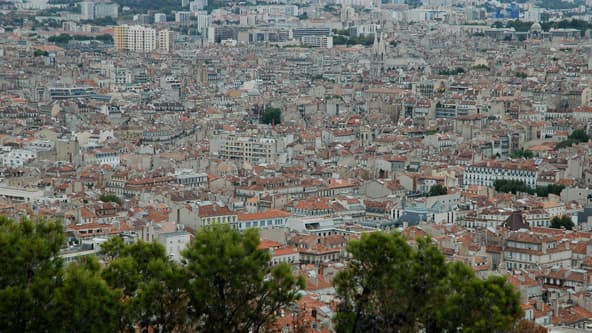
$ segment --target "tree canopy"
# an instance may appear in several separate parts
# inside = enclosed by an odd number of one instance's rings
[[[438,72],[439,75],[453,76],[456,75],[465,73],[465,72],[464,68],[460,67],[455,67],[457,68],[447,69],[443,69]]]
[[[260,118],[261,123],[266,124],[280,124],[281,122],[281,109],[272,107],[267,107],[261,115],[261,120]]]
[[[455,332],[460,329],[464,332],[507,332],[511,330],[516,320],[522,316],[522,311],[519,305],[519,294],[504,277],[492,276],[485,280],[477,278],[470,267],[458,262],[446,263],[443,256],[429,238],[418,238],[416,247],[411,247],[400,233],[378,233],[363,234],[359,241],[351,241],[347,251],[353,256],[346,269],[338,274],[335,279],[336,291],[341,300],[335,320],[337,332],[417,332],[423,330],[427,332]]]
[[[506,180],[500,179],[494,181],[494,187],[496,191],[501,192],[507,193],[511,193],[515,194],[519,192],[523,193],[527,193],[532,195],[536,194],[537,196],[544,197],[548,196],[549,194],[560,195],[565,186],[560,184],[551,184],[544,186],[537,186],[533,188],[527,185],[523,181],[517,180]]]
[[[68,44],[72,40],[81,40],[79,41],[88,40],[95,40],[110,44],[114,43],[113,42],[113,36],[109,34],[105,34],[96,36],[72,35],[63,33],[55,36],[50,36],[47,41],[53,43],[60,45]]]
[[[231,229],[226,225],[220,225],[198,232],[190,247],[184,253],[189,282],[188,289],[191,314],[194,319],[194,327],[197,331],[210,332],[257,332],[272,320],[279,309],[297,299],[299,290],[304,287],[304,279],[292,276],[290,266],[285,263],[273,267],[269,265],[270,257],[269,252],[259,249],[259,236],[256,229],[250,229],[243,233]]]
[[[432,186],[431,185],[429,192],[428,191],[428,196],[433,196],[444,195],[448,193],[448,191],[446,187],[444,185],[440,184],[436,184]]]
[[[534,157],[534,153],[530,150],[521,148],[522,149],[517,150],[512,152],[510,156],[512,158],[525,158],[527,159],[532,158]]]
[[[575,225],[570,217],[566,215],[561,215],[563,216],[556,216],[551,219],[551,228],[554,228],[559,229],[563,227],[567,230],[571,230]]]
[[[570,147],[575,144],[586,142],[588,142],[589,138],[587,134],[584,129],[576,129],[568,136],[567,140],[562,141],[558,143],[555,147],[555,150],[558,150],[564,148]]]
[[[116,203],[120,205],[122,204],[122,200],[117,195],[113,194],[103,194],[99,196],[99,200],[105,202],[112,202]]]
[[[93,255],[65,266],[59,254],[66,238],[61,223],[54,221],[24,219],[18,222],[0,216],[0,262],[3,268],[0,272],[0,332],[133,332],[139,331],[170,332],[262,332],[273,322],[281,310],[295,301],[304,285],[303,278],[294,276],[288,263],[271,266],[269,252],[259,248],[259,235],[255,229],[242,233],[224,225],[201,229],[195,235],[195,239],[185,251],[183,262],[174,261],[167,257],[164,247],[158,243],[138,241],[131,244],[116,236],[102,244],[100,256],[105,263],[100,263]]]
[[[2,266],[0,273],[0,332],[77,332],[81,331],[98,332],[110,331],[115,314],[118,291],[109,289],[98,274],[99,267],[95,261],[71,265],[66,268],[58,254],[65,240],[65,236],[61,223],[54,221],[24,219],[16,221],[0,216],[0,262]]]

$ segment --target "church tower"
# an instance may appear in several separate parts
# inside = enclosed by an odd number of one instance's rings
[[[386,37],[381,31],[379,40],[378,35],[378,30],[374,35],[374,41],[372,49],[371,62],[371,66],[370,75],[372,79],[378,79],[382,76],[384,69],[384,62],[386,54]]]

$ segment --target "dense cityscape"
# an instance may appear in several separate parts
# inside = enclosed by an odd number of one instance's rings
[[[7,268],[0,273],[0,332],[579,332],[592,331],[592,43],[592,0],[127,0],[0,0],[0,265]]]

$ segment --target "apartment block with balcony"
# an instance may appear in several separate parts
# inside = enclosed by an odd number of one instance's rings
[[[275,162],[278,160],[280,153],[283,149],[277,139],[273,138],[257,137],[230,135],[221,139],[220,146],[218,153],[220,158],[233,160],[253,162],[254,163],[270,163]]]

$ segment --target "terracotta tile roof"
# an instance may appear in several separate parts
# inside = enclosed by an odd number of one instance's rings
[[[92,211],[85,207],[82,207],[80,210],[80,216],[83,220],[84,219],[96,218],[96,216]]]
[[[554,325],[568,325],[577,323],[581,321],[589,320],[592,316],[592,312],[588,311],[584,308],[577,305],[564,309],[559,309],[557,317],[553,317],[552,321]]]
[[[290,213],[285,211],[274,209],[270,209],[263,212],[253,213],[244,213],[238,212],[238,221],[247,221],[260,220],[278,218],[290,217],[291,215]]]
[[[212,217],[219,216],[234,215],[235,213],[225,206],[219,206],[216,204],[213,204],[209,205],[199,206],[199,216],[202,217]]]
[[[301,200],[297,202],[294,206],[294,208],[305,210],[326,210],[332,208],[329,204],[329,198],[311,198],[309,199]]]
[[[269,240],[264,240],[266,239],[262,240],[258,246],[259,249],[267,249],[278,248],[284,245],[280,243],[275,241]]]
[[[272,256],[277,257],[275,256],[280,256],[294,254],[298,253],[298,249],[290,247],[286,247],[288,248],[281,248],[274,250]]]

